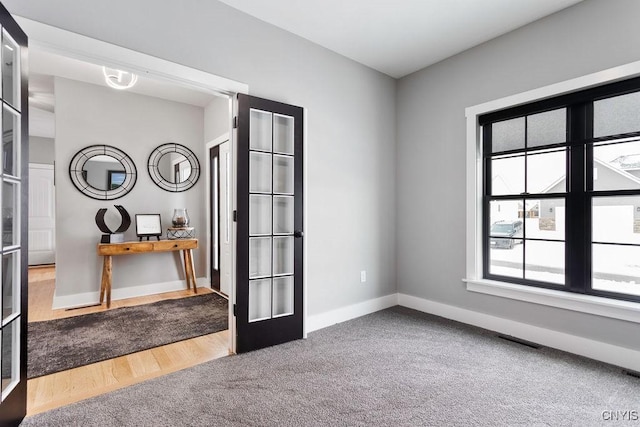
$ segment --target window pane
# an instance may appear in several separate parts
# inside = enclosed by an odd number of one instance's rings
[[[273,278],[273,318],[294,314],[294,276],[285,276],[287,277]]]
[[[598,137],[640,131],[640,122],[638,118],[640,115],[640,92],[636,92],[600,100],[594,102],[594,112],[593,125],[594,137]]]
[[[544,241],[526,240],[524,245],[525,257],[525,279],[528,279],[552,283],[565,284],[565,246],[564,242],[552,242]]]
[[[525,118],[523,117],[492,123],[492,153],[524,148],[525,134]]]
[[[557,240],[565,240],[565,198],[554,198],[551,199],[527,200],[525,204],[525,216],[526,226],[525,228],[526,238],[531,238]]]
[[[250,109],[250,130],[249,143],[250,149],[257,150],[268,151],[272,151],[272,113],[254,109]]]
[[[527,193],[561,193],[566,192],[566,149],[558,151],[546,151],[527,155]]]
[[[19,312],[20,294],[20,260],[19,256],[20,252],[17,251],[2,255],[2,321],[4,321],[12,315]]]
[[[251,322],[263,320],[271,318],[272,305],[271,296],[271,278],[255,280],[249,280],[249,301],[248,305],[249,317],[248,321]]]
[[[253,193],[271,193],[272,185],[272,158],[270,154],[251,152],[250,154],[249,167],[249,191]]]
[[[593,289],[602,290],[640,296],[640,256],[640,246],[625,246],[605,244],[592,244],[592,257],[593,261],[592,284]]]
[[[273,151],[280,153],[294,155],[294,131],[295,129],[294,118],[289,116],[277,114],[274,113],[273,118]]]
[[[19,47],[11,38],[7,32],[2,30],[2,66],[1,70],[2,78],[2,97],[4,101],[12,105],[16,109],[20,110],[20,77],[19,60],[20,56]]]
[[[527,117],[527,147],[534,147],[565,142],[566,140],[566,108],[535,114]]]
[[[3,109],[2,124],[2,149],[3,173],[15,176],[18,176],[18,163],[19,141],[20,134],[19,125],[19,116],[10,109],[6,107]]]
[[[509,157],[495,158],[491,160],[491,172],[492,176],[491,185],[491,195],[509,195],[520,194],[525,191],[525,156],[516,156],[514,157]]]
[[[13,388],[19,379],[20,364],[19,359],[20,350],[19,339],[19,330],[20,316],[2,329],[1,333],[2,337],[1,342],[2,348],[1,369],[2,373],[1,378],[3,400]]]
[[[513,232],[515,228],[518,233],[522,232],[522,222],[521,218],[522,212],[523,200],[494,200],[490,202],[490,211],[489,215],[491,228],[489,232],[490,236],[499,237],[505,237],[504,232]],[[521,233],[515,237],[522,237]]]
[[[499,275],[519,278],[523,278],[523,247],[521,239],[510,239],[511,243],[506,246],[502,246],[492,247],[489,252],[489,273],[495,275]]]
[[[271,264],[272,260],[271,249],[272,242],[270,237],[251,237],[249,240],[249,277],[252,279],[271,275]]]
[[[640,141],[632,141],[610,144],[598,144],[594,145],[593,150],[594,155],[593,186],[594,190],[598,191],[607,190],[640,189]]]
[[[631,244],[640,244],[640,196],[617,196],[615,197],[594,197],[592,201],[592,238],[594,242],[624,243]]]
[[[270,235],[272,232],[272,196],[268,195],[249,195],[249,233],[251,236],[264,235]]]
[[[19,198],[18,184],[4,181],[2,189],[2,215],[3,245],[5,247],[19,244],[18,211],[18,196]]]

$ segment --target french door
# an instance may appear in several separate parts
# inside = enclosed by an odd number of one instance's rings
[[[237,219],[236,324],[236,352],[241,353],[302,338],[303,334],[303,120],[303,108],[240,94],[237,105]]]
[[[0,152],[1,176],[0,196],[2,237],[0,273],[2,289],[0,295],[1,314],[0,335],[0,360],[1,376],[0,426],[18,425],[26,414],[27,321],[28,210],[28,89],[26,68],[27,50],[27,37],[4,7],[0,4],[1,47],[0,52],[0,90],[2,122],[2,148]]]

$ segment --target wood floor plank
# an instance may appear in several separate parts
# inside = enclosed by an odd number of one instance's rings
[[[27,416],[42,412],[92,397],[221,357],[228,356],[229,335],[227,330],[146,350],[88,365],[28,380],[27,385]],[[44,321],[107,310],[105,305],[88,307],[75,310],[51,310],[55,288],[55,267],[29,268],[29,321]],[[193,291],[185,290],[114,301],[111,308],[145,304],[168,299],[194,297]],[[200,294],[213,291],[202,287]]]

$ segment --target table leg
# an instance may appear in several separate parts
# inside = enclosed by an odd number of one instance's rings
[[[188,258],[188,250],[183,250],[184,267],[185,273],[185,277],[187,288],[188,289],[192,288],[191,287],[191,277],[189,269],[190,268],[190,264]]]
[[[100,298],[101,305],[106,293],[107,308],[110,308],[111,299],[112,277],[112,256],[105,254],[103,262],[103,270],[101,286]]]
[[[194,293],[198,294],[197,293],[197,286],[195,272],[195,267],[193,258],[192,251],[190,248],[188,251],[188,255],[190,267],[191,279],[193,286]]]

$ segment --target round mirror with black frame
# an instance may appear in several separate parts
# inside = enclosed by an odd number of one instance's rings
[[[131,191],[137,181],[137,170],[133,161],[128,155],[118,148],[107,145],[93,145],[83,148],[74,155],[70,163],[69,172],[72,183],[82,193],[91,198],[98,200],[113,200],[122,197]]]
[[[180,192],[185,191],[193,187],[199,179],[200,173],[200,167],[198,159],[190,149],[180,144],[174,143],[168,143],[159,146],[152,152],[148,160],[148,171],[150,176],[154,183],[164,190],[171,192]]]

